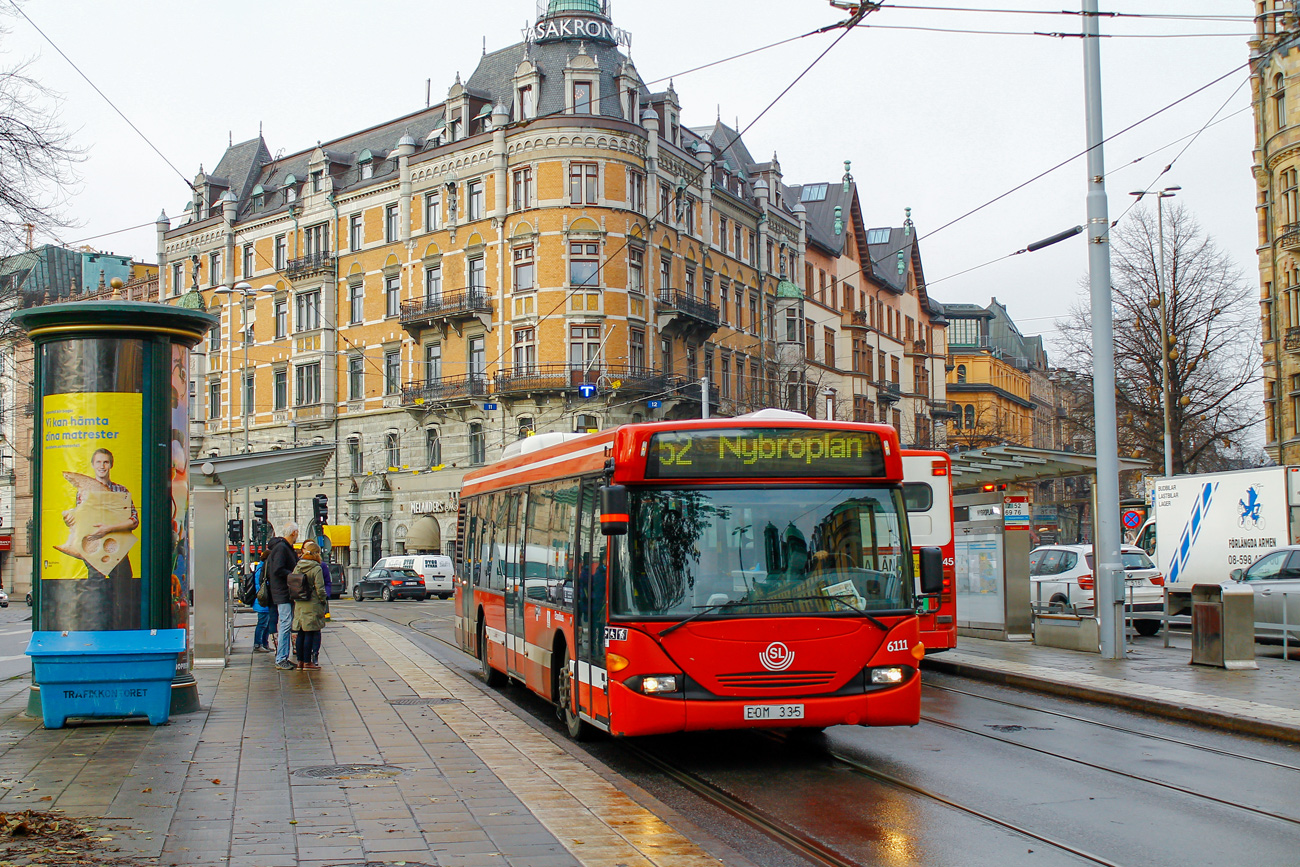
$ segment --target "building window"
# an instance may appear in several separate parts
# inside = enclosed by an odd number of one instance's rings
[[[720,216],[719,221],[719,230],[718,237],[719,249],[724,253],[728,253],[728,238],[729,220],[724,216]]]
[[[276,271],[283,271],[286,265],[287,249],[287,239],[285,235],[277,235],[274,239],[273,249],[274,253],[274,267]]]
[[[388,432],[385,438],[385,448],[387,461],[387,465],[390,470],[396,470],[400,468],[400,438],[398,433],[394,432]]]
[[[741,258],[742,248],[742,227],[737,223],[734,227],[734,242],[733,255],[737,258]]]
[[[531,435],[535,432],[535,420],[529,416],[522,416],[517,419],[517,439],[522,440]]]
[[[288,327],[287,320],[287,299],[280,298],[275,300],[273,305],[274,315],[274,331],[276,339],[283,339],[287,334]]]
[[[685,293],[690,299],[695,299],[696,295],[696,270],[692,267],[686,267],[684,277],[684,287]]]
[[[358,251],[362,248],[363,242],[363,214],[357,213],[349,216],[349,248],[353,251]]]
[[[295,371],[296,379],[296,406],[307,406],[321,403],[321,367],[319,362],[297,366]]]
[[[181,294],[181,290],[184,280],[184,266],[183,262],[177,262],[172,264],[171,289],[171,296],[177,296]]]
[[[659,286],[661,293],[667,292],[672,288],[671,283],[672,265],[671,258],[665,256],[661,258]]]
[[[970,430],[974,430],[975,426],[975,407],[972,405],[966,405],[964,409],[964,427]]]
[[[593,114],[592,97],[592,83],[589,81],[575,81],[573,84],[573,101],[574,113],[579,114]]]
[[[210,254],[209,261],[209,277],[211,285],[216,285],[224,282],[224,275],[222,255],[220,251],[215,251]]]
[[[714,306],[713,285],[713,277],[706,272],[703,287],[703,302],[710,307]]]
[[[216,353],[220,351],[221,337],[221,330],[219,326],[209,331],[209,353]]]
[[[397,204],[388,204],[384,210],[385,241],[390,243],[399,240],[398,219],[399,213]]]
[[[432,343],[425,346],[425,376],[427,381],[431,383],[440,381],[442,377],[441,365],[442,355],[442,348],[441,343]]]
[[[598,166],[594,163],[581,163],[575,162],[570,165],[570,199],[572,205],[593,205],[598,204]]]
[[[468,259],[468,288],[473,292],[480,293],[486,290],[485,269],[485,261],[484,256],[480,255]]]
[[[569,279],[571,287],[594,287],[599,285],[599,245],[595,243],[573,242],[570,246],[569,273]]]
[[[629,170],[629,205],[630,209],[639,213],[644,213],[647,204],[646,195],[646,177],[643,173]]]
[[[215,419],[220,418],[221,414],[221,385],[219,381],[214,381],[209,383],[208,419]]]
[[[513,206],[516,211],[532,208],[531,188],[532,184],[532,174],[530,166],[512,172],[512,194]]]
[[[467,219],[471,221],[480,220],[485,216],[484,193],[484,183],[480,180],[475,180],[467,183],[466,187],[467,209]]]
[[[805,355],[806,359],[811,361],[815,360],[815,326],[813,322],[807,320],[806,324]]]
[[[400,381],[401,363],[400,350],[389,350],[384,353],[384,394],[390,395],[400,392]]]
[[[963,384],[967,382],[967,370],[966,365],[962,364],[957,366],[956,371],[957,377],[956,382]]]
[[[476,381],[480,381],[486,376],[485,338],[482,334],[470,338],[468,345],[468,372],[471,378]]]
[[[255,407],[255,374],[247,371],[244,375],[244,382],[242,410],[244,415],[249,415],[253,414]]]
[[[529,85],[518,87],[518,100],[520,119],[529,119],[536,116],[536,107],[535,92],[533,86]]]
[[[535,328],[518,328],[513,331],[513,371],[515,375],[531,374],[535,372],[537,361]]]
[[[351,475],[360,475],[364,470],[364,463],[360,440],[355,436],[348,438],[347,448],[348,447],[349,467]]]
[[[628,264],[628,292],[644,294],[644,254],[638,250],[630,250]]]
[[[442,286],[441,267],[439,265],[426,268],[424,275],[424,296],[425,304],[431,306],[440,303]]]
[[[663,373],[672,373],[674,368],[673,348],[671,340],[665,338],[661,338],[661,368]]]
[[[835,343],[836,335],[834,330],[829,328],[824,328],[824,339],[825,343],[824,350],[824,363],[830,367],[835,367]]]
[[[253,244],[244,244],[242,250],[242,264],[241,275],[246,278],[254,275],[254,251]]]
[[[700,379],[699,372],[699,358],[698,347],[688,343],[686,347],[686,375],[689,381],[694,381]]]
[[[753,333],[757,334],[760,328],[760,324],[758,310],[758,300],[757,295],[751,293],[749,297],[749,317],[750,327]]]
[[[349,400],[356,401],[364,399],[364,358],[360,355],[350,355],[348,361],[348,388]]]
[[[577,416],[575,423],[575,432],[584,433],[594,432],[598,430],[599,426],[599,421],[595,415],[584,414]]]
[[[426,232],[439,230],[442,226],[441,221],[441,196],[437,193],[429,193],[424,196],[424,228]]]
[[[533,251],[532,245],[515,248],[512,252],[513,266],[513,292],[519,293],[532,291],[535,287],[534,277],[535,273]]]
[[[786,309],[785,332],[785,341],[791,343],[798,342],[800,329],[800,319],[796,308],[792,307]]]
[[[730,399],[731,393],[731,364],[730,357],[724,354],[721,359],[720,364],[720,397],[723,399]]]
[[[600,350],[600,333],[601,329],[599,325],[576,325],[570,327],[570,369],[586,371],[593,369]]]
[[[683,196],[683,212],[685,233],[695,235],[695,204],[694,199],[690,196]]]
[[[295,325],[298,332],[318,329],[320,325],[321,295],[319,289],[314,291],[299,293],[296,298]]]
[[[473,465],[480,465],[486,462],[486,443],[484,425],[479,422],[470,422],[469,427],[469,462]]]
[[[724,325],[728,324],[728,307],[730,295],[730,283],[725,279],[720,279],[719,284],[719,322]]]
[[[392,274],[384,276],[385,314],[388,318],[400,315],[400,274]]]
[[[743,307],[744,303],[743,294],[743,287],[737,286],[734,293],[735,322],[734,327],[738,330],[743,330],[744,326]],[[751,324],[756,326],[756,322]]]
[[[428,428],[425,432],[426,458],[428,467],[437,467],[442,465],[442,455],[440,433],[439,428]]]
[[[1295,168],[1284,170],[1281,174],[1282,187],[1281,202],[1283,206],[1283,216],[1286,226],[1286,231],[1291,231],[1300,221],[1300,210],[1297,206],[1297,172]]]
[[[1285,93],[1285,82],[1284,77],[1280,72],[1274,76],[1274,91],[1273,96],[1276,127],[1280,130],[1286,126],[1287,120]]]
[[[288,392],[287,369],[283,368],[279,368],[274,371],[273,379],[274,387],[274,410],[284,410],[288,404]]]
[[[304,251],[307,256],[316,256],[328,254],[329,250],[329,227],[327,223],[321,223],[305,228],[304,233]]]
[[[642,371],[646,369],[646,359],[645,330],[637,328],[629,329],[629,365],[633,371]]]

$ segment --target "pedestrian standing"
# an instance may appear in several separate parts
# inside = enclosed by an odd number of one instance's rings
[[[294,628],[297,632],[297,654],[299,670],[320,670],[320,665],[316,661],[319,653],[327,596],[320,559],[322,553],[316,541],[309,540],[304,543],[296,571],[305,577],[304,583],[310,590],[310,599],[294,601]]]
[[[270,588],[273,604],[277,606],[278,626],[278,640],[276,654],[276,669],[292,670],[296,667],[289,661],[290,645],[289,634],[293,619],[293,604],[288,590],[287,577],[295,569],[298,559],[294,546],[299,534],[298,525],[291,521],[284,526],[284,535],[271,538],[263,568]]]
[[[252,608],[257,612],[257,624],[255,630],[253,642],[253,652],[270,652],[269,642],[273,638],[278,624],[277,607],[273,604],[264,606],[255,599]],[[259,592],[265,579],[264,568],[264,562],[258,562],[254,570],[253,575],[255,592]]]

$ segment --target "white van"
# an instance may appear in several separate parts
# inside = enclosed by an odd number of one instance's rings
[[[413,570],[424,579],[426,588],[426,597],[435,595],[445,600],[453,595],[453,582],[454,568],[451,558],[443,555],[417,554],[415,555],[392,556],[381,559],[373,568],[401,568]]]

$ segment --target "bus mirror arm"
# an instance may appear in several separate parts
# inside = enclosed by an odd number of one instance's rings
[[[938,547],[924,547],[919,550],[920,578],[920,591],[922,596],[933,596],[941,593],[943,586],[943,558],[942,549]]]
[[[600,488],[600,497],[601,513],[600,517],[601,533],[607,536],[627,534],[629,522],[629,508],[627,487],[622,485],[605,485]]]

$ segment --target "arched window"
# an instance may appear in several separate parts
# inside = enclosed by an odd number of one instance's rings
[[[1273,82],[1274,86],[1274,92],[1273,94],[1276,126],[1279,129],[1285,128],[1287,122],[1286,115],[1285,86],[1284,77],[1280,72],[1274,76]]]
[[[965,364],[961,365],[958,365],[956,369],[957,373],[957,383],[966,383],[967,379],[967,370]]]
[[[472,465],[480,465],[486,462],[486,451],[485,432],[482,422],[470,422],[469,427],[469,460]]]
[[[960,430],[963,428],[962,419],[962,406],[955,403],[950,407],[954,414],[953,425],[955,430]]]
[[[581,433],[585,433],[589,431],[598,429],[599,423],[597,417],[593,415],[584,414],[577,416],[575,423],[575,431]]]
[[[435,427],[426,429],[426,444],[427,462],[429,467],[436,467],[442,465],[442,458],[440,434],[440,429]]]
[[[353,475],[361,475],[364,471],[364,462],[361,447],[360,437],[357,434],[349,437],[347,443],[349,462],[349,472]]]
[[[400,468],[400,440],[398,432],[388,432],[385,437],[385,447],[387,467],[394,469]]]
[[[965,428],[974,430],[975,426],[975,409],[973,405],[966,405],[964,412],[965,417],[964,424]]]
[[[518,439],[522,440],[531,435],[535,430],[535,422],[533,418],[529,416],[523,416],[518,418],[517,423]]]

